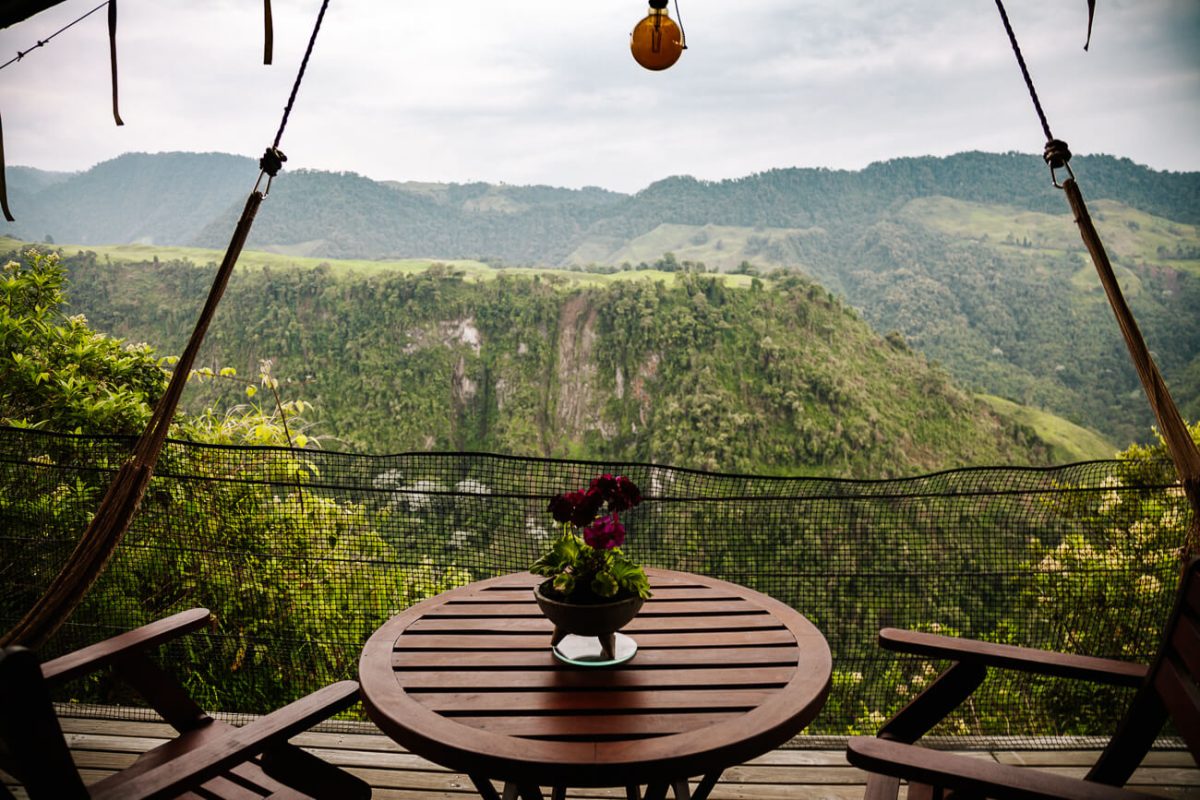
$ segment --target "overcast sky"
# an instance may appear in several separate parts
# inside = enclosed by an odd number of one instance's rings
[[[721,179],[787,166],[859,169],[876,160],[970,150],[1040,152],[1044,140],[992,0],[679,0],[690,49],[667,73],[645,72],[628,55],[628,32],[646,10],[645,0],[333,0],[282,145],[289,167],[354,171],[376,179],[596,186],[631,192],[672,174]],[[58,170],[81,170],[127,151],[221,151],[256,157],[272,140],[320,0],[275,0],[275,65],[262,66],[262,3],[257,0],[121,0],[118,32],[122,128],[112,124],[105,15],[99,12],[0,73],[0,109],[7,162]],[[1084,52],[1087,0],[1009,0],[1006,4],[1054,132],[1078,153],[1110,153],[1159,169],[1200,171],[1200,2],[1196,0],[1098,0],[1091,52]],[[0,32],[0,54],[16,54],[96,5],[100,0],[71,0]]]

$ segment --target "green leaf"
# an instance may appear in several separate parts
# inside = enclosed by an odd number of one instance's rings
[[[574,575],[567,573],[562,573],[555,577],[553,583],[554,589],[564,595],[568,595],[572,594],[575,588],[576,581]]]
[[[611,572],[605,571],[596,573],[591,583],[591,590],[601,597],[611,597],[615,596],[619,588],[617,580]]]

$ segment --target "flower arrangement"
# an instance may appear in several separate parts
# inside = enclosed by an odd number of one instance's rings
[[[643,568],[625,555],[621,549],[627,534],[618,515],[642,502],[640,490],[629,478],[604,474],[592,480],[587,489],[563,493],[552,498],[547,509],[561,526],[559,534],[552,540],[548,549],[530,568],[532,572],[550,579],[542,590],[552,589],[557,598],[575,603],[608,602],[621,596],[635,595],[644,599],[650,596],[649,584]]]

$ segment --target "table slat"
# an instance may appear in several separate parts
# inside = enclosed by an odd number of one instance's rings
[[[581,736],[629,736],[666,735],[694,730],[737,719],[743,712],[735,709],[722,712],[665,712],[652,715],[573,715],[569,714],[549,716],[457,716],[454,721],[481,730],[501,734],[526,738],[569,738]]]
[[[707,649],[719,660],[725,648],[779,644],[793,644],[796,639],[785,629],[768,629],[754,631],[734,631],[691,633],[648,633],[637,636],[638,649],[656,647],[694,647]],[[399,649],[454,650],[470,651],[483,650],[540,650],[548,652],[549,638],[546,634],[477,635],[467,634],[405,634],[397,639],[395,647]]]
[[[764,614],[762,607],[737,598],[718,598],[687,600],[660,600],[657,595],[645,602],[637,616],[667,616],[729,614]],[[522,616],[541,617],[542,613],[530,594],[527,602],[448,602],[424,615],[424,619],[463,617]]]
[[[487,672],[442,670],[405,672],[397,676],[399,684],[408,691],[463,689],[541,689],[550,690],[591,688],[608,690],[620,688],[637,689],[663,689],[714,686],[783,686],[795,675],[795,667],[741,668],[711,668],[660,670],[625,669],[621,670],[576,670],[557,666],[538,671]]]
[[[413,650],[398,650],[393,653],[392,666],[398,670],[445,669],[469,669],[494,671],[540,667],[566,668],[555,660],[547,648],[543,647],[535,650],[512,651],[505,654],[501,665],[495,652],[448,652]],[[712,654],[701,648],[641,649],[635,659],[628,665],[627,669],[663,669],[712,665]],[[729,648],[722,655],[722,666],[794,666],[796,662],[796,650],[793,641],[782,645]]]
[[[622,628],[622,632],[686,630],[693,632],[727,630],[771,629],[783,629],[777,620],[764,613],[749,615],[719,615],[675,617],[659,616],[644,617],[640,614]],[[416,633],[435,633],[550,632],[554,627],[547,618],[540,616],[534,617],[426,617],[410,626],[407,630]]]
[[[710,587],[694,586],[664,586],[656,583],[652,587],[652,601],[684,601],[688,600],[717,601],[733,601],[744,600],[739,595],[714,589]],[[447,600],[447,604],[473,604],[484,605],[492,603],[523,603],[532,600],[533,583],[528,586],[519,588],[511,587],[504,589],[489,589],[463,595]]]
[[[508,716],[531,714],[593,710],[610,712],[614,708],[637,711],[642,714],[667,710],[752,709],[767,701],[776,692],[756,689],[709,689],[689,688],[684,690],[547,691],[543,692],[502,691],[484,692],[408,692],[408,696],[430,709],[444,715],[459,713],[474,715],[495,712]]]

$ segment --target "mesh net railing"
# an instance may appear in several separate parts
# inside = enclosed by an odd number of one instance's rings
[[[604,472],[626,475],[641,487],[646,502],[621,518],[628,528],[627,551],[648,565],[708,574],[757,589],[799,609],[823,631],[834,653],[834,690],[809,734],[872,733],[943,665],[887,654],[874,643],[880,626],[915,628],[1045,648],[1144,661],[1151,658],[1170,605],[1190,511],[1167,461],[1104,461],[1046,469],[979,468],[879,481],[724,475],[661,466],[434,453],[375,457],[314,450],[213,446],[169,442],[139,513],[105,575],[44,653],[48,657],[185,608],[204,605],[215,613],[216,628],[173,644],[166,657],[183,666],[188,687],[204,706],[248,715],[271,709],[333,680],[355,676],[361,644],[385,619],[417,601],[464,582],[528,568],[552,532],[547,500]],[[0,625],[7,629],[31,606],[66,559],[132,441],[0,428]],[[1097,687],[998,675],[937,732],[1052,748],[1066,736],[1107,735],[1130,695]],[[131,702],[103,676],[73,685],[62,698],[84,708]]]

